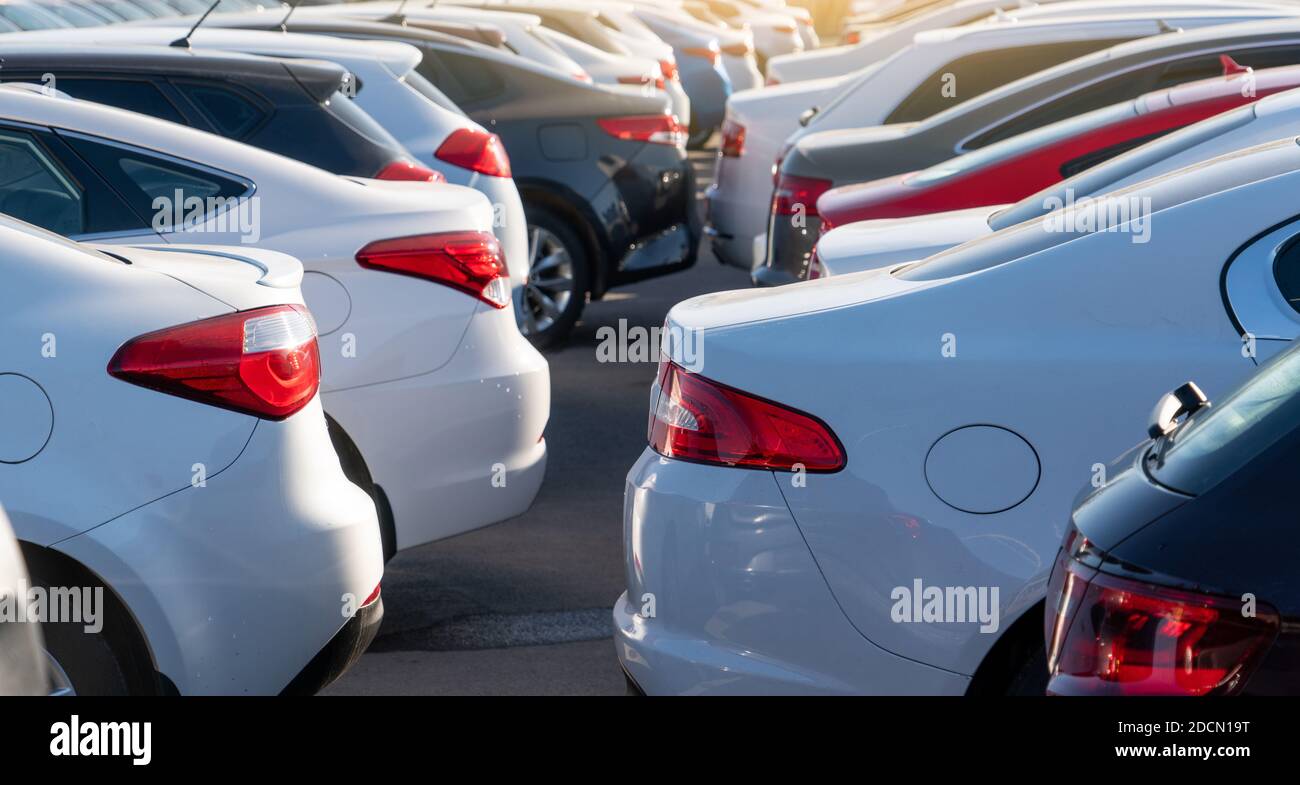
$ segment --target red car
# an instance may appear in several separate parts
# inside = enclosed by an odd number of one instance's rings
[[[823,234],[830,227],[863,220],[897,218],[1013,202],[1166,133],[1277,92],[1300,87],[1300,66],[1289,66],[1252,71],[1223,56],[1225,75],[1167,88],[1015,136],[917,172],[831,189],[816,200]]]

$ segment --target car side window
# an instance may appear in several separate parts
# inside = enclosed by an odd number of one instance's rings
[[[248,195],[252,190],[252,184],[240,178],[130,148],[96,141],[80,136],[68,136],[65,141],[101,175],[121,196],[130,208],[150,226],[164,210],[169,216],[182,211],[187,221],[191,219],[192,198],[201,199],[205,214],[224,209],[226,201]]]
[[[190,100],[221,135],[234,139],[242,139],[254,131],[269,116],[268,112],[249,99],[229,89],[208,84],[184,82],[172,82],[183,95]]]
[[[993,89],[1044,69],[1113,45],[1126,39],[1078,41],[1019,47],[971,54],[950,61],[925,78],[914,91],[901,101],[885,120],[886,124],[920,121],[949,108]]]
[[[1064,95],[1021,114],[980,134],[966,143],[963,148],[967,150],[977,149],[1060,120],[1134,98],[1152,89],[1151,85],[1165,68],[1156,65],[1117,75]]]
[[[439,53],[439,57],[455,86],[456,95],[447,89],[450,85],[444,83],[443,88],[456,104],[474,103],[494,97],[504,91],[505,84],[492,68],[479,59],[453,52],[444,51]]]
[[[0,189],[0,212],[60,234],[69,235],[82,233],[86,226],[85,202],[82,190],[29,135],[0,130]]]
[[[57,81],[57,88],[73,97],[136,112],[180,124],[188,124],[185,118],[171,101],[150,81],[137,79],[113,78],[61,77]]]

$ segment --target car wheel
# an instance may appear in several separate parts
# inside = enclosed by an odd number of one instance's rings
[[[695,127],[693,122],[687,140],[687,148],[694,150],[698,150],[703,148],[713,135],[716,129],[711,127],[700,129]]]
[[[1038,646],[1030,653],[1012,679],[1006,690],[1006,695],[1023,696],[1045,696],[1048,680],[1046,651],[1044,646]]]
[[[528,230],[529,271],[520,306],[519,318],[521,331],[537,346],[543,348],[557,345],[566,339],[579,319],[585,305],[590,268],[586,248],[570,223],[546,208],[525,205]]]
[[[44,590],[51,606],[55,605],[53,589],[92,590],[92,595],[101,598],[96,604],[97,624],[91,624],[91,617],[82,606],[81,619],[40,622],[48,674],[50,695],[123,695],[157,693],[152,664],[143,660],[134,624],[110,597],[110,590],[79,571],[60,568],[55,561],[29,557],[30,584]]]

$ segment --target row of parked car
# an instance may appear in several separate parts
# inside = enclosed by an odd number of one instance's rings
[[[1284,480],[1300,430],[1300,294],[1300,210],[1291,196],[1300,176],[1300,5],[1222,0],[1007,2],[885,3],[875,26],[857,27],[856,43],[768,62],[769,87],[730,98],[705,229],[720,260],[749,269],[757,290],[691,299],[671,309],[667,329],[694,340],[669,342],[651,395],[649,446],[627,477],[624,522],[628,586],[613,612],[619,657],[632,687],[650,693],[1300,694],[1300,554]]]
[[[572,0],[271,6],[247,0],[4,0],[0,10],[0,216],[7,284],[0,293],[0,496],[29,574],[15,579],[14,560],[0,552],[0,596],[90,588],[102,594],[102,623],[47,617],[42,642],[31,625],[4,625],[4,652],[38,651],[49,682],[24,676],[0,689],[93,693],[296,693],[317,691],[354,662],[379,628],[383,565],[394,553],[510,518],[529,508],[546,473],[549,367],[537,348],[561,343],[589,300],[618,285],[686,268],[695,261],[700,231],[686,146],[714,134],[732,89],[763,86],[758,62],[817,43],[805,10],[768,2],[620,4]]]

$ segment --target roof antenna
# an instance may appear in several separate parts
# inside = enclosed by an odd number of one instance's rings
[[[222,0],[215,0],[212,4],[202,15],[188,32],[182,37],[172,42],[169,46],[181,48],[190,48],[190,38],[199,27],[214,10]]]
[[[401,0],[400,4],[393,14],[381,20],[386,23],[402,25],[406,25],[406,19],[403,13],[407,0]]]
[[[290,17],[299,5],[302,0],[293,0],[288,4],[289,8],[279,24],[282,33],[287,33],[287,23]]]
[[[1170,26],[1166,21],[1162,19],[1157,20],[1158,29],[1160,34],[1173,33],[1182,32],[1182,28]]]

